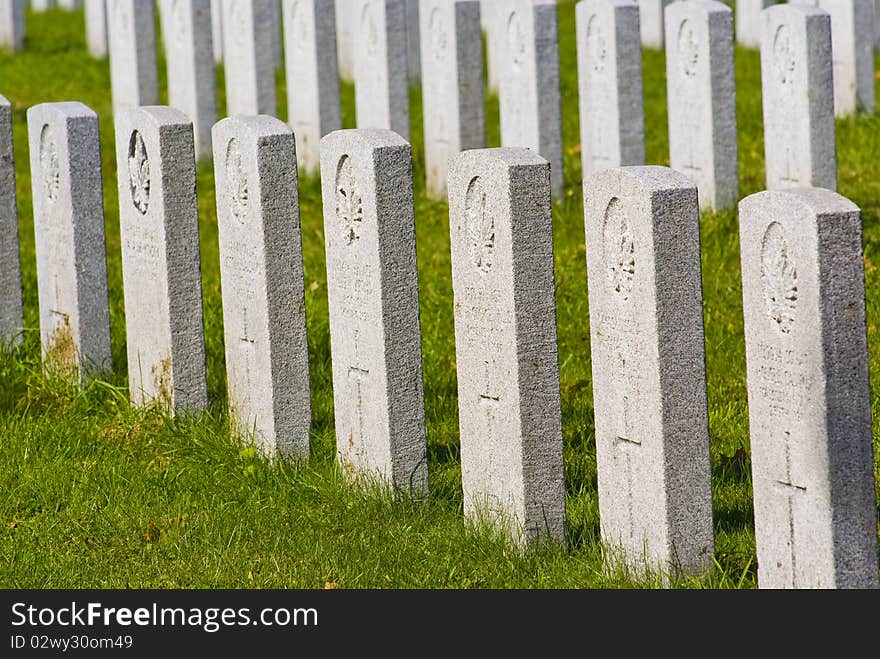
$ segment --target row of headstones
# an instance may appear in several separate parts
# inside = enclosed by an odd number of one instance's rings
[[[753,194],[739,205],[756,540],[761,587],[877,586],[878,562],[860,210],[829,189],[801,189]],[[603,540],[631,569],[696,574],[710,570],[714,551],[697,187],[680,172],[657,166],[615,168],[591,174],[583,181],[600,519]],[[542,537],[563,540],[566,526],[551,213],[551,164],[526,148],[468,150],[450,161],[449,203],[463,492],[467,517],[489,522],[523,544]],[[376,479],[420,497],[427,492],[427,460],[410,144],[390,130],[338,130],[321,141],[321,170],[338,461],[354,479]],[[310,390],[294,133],[275,117],[226,118],[212,128],[229,409],[236,427],[268,451],[309,458]],[[164,404],[177,411],[197,411],[207,402],[193,128],[187,116],[168,106],[128,109],[117,117],[116,134],[129,387],[133,404]],[[45,362],[88,378],[111,367],[98,117],[82,103],[48,103],[28,109],[41,336]],[[2,231],[2,335],[15,340],[22,328],[10,104],[0,98],[0,227]]]

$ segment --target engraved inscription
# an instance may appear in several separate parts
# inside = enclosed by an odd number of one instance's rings
[[[375,315],[376,311],[375,302],[378,298],[374,284],[375,276],[373,268],[366,264],[350,263],[346,262],[344,267],[338,268],[333,277],[333,284],[338,293],[339,306],[342,316],[352,321],[368,323]]]
[[[700,44],[696,33],[690,20],[685,19],[680,26],[678,36],[678,47],[679,61],[681,69],[686,78],[693,78],[696,74],[699,61],[699,54]]]
[[[757,355],[756,381],[755,386],[761,400],[771,415],[795,421],[801,417],[804,409],[809,408],[809,395],[814,380],[807,366],[808,362],[806,355],[790,349],[784,349],[764,343],[758,343],[755,348]]]
[[[520,68],[526,59],[527,49],[526,37],[521,19],[517,13],[513,12],[510,16],[508,22],[507,37],[510,60],[513,62],[515,68]]]
[[[349,156],[345,155],[340,159],[337,169],[336,184],[336,215],[341,226],[344,239],[347,245],[351,245],[360,239],[362,225],[364,217],[362,200],[352,163]]]
[[[52,128],[46,123],[41,132],[40,145],[40,161],[44,193],[46,198],[50,202],[54,202],[58,199],[60,187],[60,167],[57,146],[54,137]]]
[[[612,288],[622,299],[627,300],[632,290],[635,271],[635,254],[634,239],[621,203],[617,197],[611,199],[606,210],[603,231],[603,238],[606,272],[609,284]]]
[[[243,168],[240,150],[236,139],[232,138],[227,146],[226,163],[227,191],[231,213],[238,221],[244,221],[248,215],[249,207],[249,193],[247,176]]]
[[[512,314],[508,313],[501,305],[499,301],[504,299],[504,294],[500,289],[481,286],[467,286],[460,301],[456,300],[456,312],[465,323],[467,342],[470,347],[481,354],[496,354],[504,351],[505,342],[505,332],[512,320]]]
[[[777,30],[775,35],[773,47],[775,66],[779,82],[784,85],[791,85],[793,81],[796,67],[796,60],[793,47],[790,29],[785,25],[780,25]]]
[[[774,222],[770,224],[765,233],[762,245],[761,260],[761,275],[766,307],[769,316],[781,333],[789,334],[795,321],[798,296],[796,267],[792,259],[783,229],[779,223]]]
[[[493,214],[487,209],[486,194],[484,184],[480,177],[474,177],[471,181],[466,194],[465,207],[466,231],[470,255],[472,262],[482,274],[489,272],[493,264],[495,247],[495,230]]]
[[[589,65],[593,71],[598,72],[604,70],[606,64],[607,54],[607,44],[601,26],[599,15],[593,15],[588,21],[586,38],[587,42],[587,50],[589,61]]]
[[[446,53],[449,43],[449,37],[440,7],[435,7],[431,14],[430,23],[432,50],[434,58],[438,61],[443,61],[446,57]]]
[[[148,209],[151,186],[149,161],[145,144],[139,132],[134,130],[129,141],[128,158],[128,164],[130,183],[130,190],[132,201],[136,209],[142,214],[146,214]]]

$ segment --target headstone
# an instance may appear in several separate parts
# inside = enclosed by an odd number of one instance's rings
[[[81,102],[39,104],[29,108],[27,114],[33,201],[40,323],[43,360],[47,367],[69,373],[76,372],[83,378],[112,369],[104,223],[99,124],[97,115]]]
[[[201,409],[207,404],[197,201],[192,123],[183,113],[170,107],[151,106],[126,110],[116,118],[116,143],[121,227],[122,261],[127,339],[129,386],[132,404],[140,406],[156,403],[177,411]]]
[[[158,102],[155,19],[153,3],[140,0],[114,0],[106,4],[109,41],[113,115],[119,114],[123,109],[154,104]]]
[[[334,0],[284,0],[283,14],[288,104],[288,121],[298,141],[296,151],[300,168],[310,173],[319,171],[320,166],[320,141],[323,136],[342,127],[340,98],[336,54],[336,33]]]
[[[645,140],[641,49],[639,37],[639,6],[632,0],[582,0],[576,6],[582,168],[585,175],[604,169],[622,166],[641,165],[645,163]]]
[[[213,52],[213,56],[215,64],[219,64],[223,62],[223,26],[222,19],[223,13],[222,0],[211,0],[212,45]]]
[[[859,110],[873,112],[875,105],[874,50],[875,35],[874,30],[874,0],[818,0],[817,6],[830,14],[831,22],[835,116],[847,116]]]
[[[663,49],[665,42],[664,17],[664,12],[666,5],[670,4],[673,0],[637,0],[640,8],[640,33],[642,46],[654,49]]]
[[[271,45],[272,41],[273,0],[253,0],[247,3],[236,0],[223,0],[223,7],[225,84],[228,116],[265,114],[274,116],[277,112],[276,101],[274,51]]]
[[[41,12],[55,7],[55,0],[31,0],[31,5],[34,11]]]
[[[727,4],[713,0],[688,0],[671,3],[666,10],[666,56],[670,166],[686,175],[697,184],[701,208],[722,209],[733,207],[739,199],[739,191],[733,15]]]
[[[503,26],[501,22],[501,12],[499,8],[499,3],[495,0],[481,0],[481,15],[482,27],[486,37],[486,52],[488,85],[489,91],[498,92],[499,88],[500,69],[502,68],[504,47],[503,42]]]
[[[62,8],[62,9],[71,10],[79,9],[83,4],[83,0],[57,0],[58,6]]]
[[[12,124],[13,120],[12,106],[6,98],[0,95],[0,234],[3,238],[0,242],[0,344],[17,343],[21,342],[23,325],[22,312],[22,292],[19,247],[15,168],[14,161]]]
[[[309,370],[294,134],[283,122],[270,116],[225,118],[214,127],[214,151],[228,394],[230,413],[240,432],[251,434],[268,454],[278,453],[303,458],[309,457],[309,430],[311,418]]]
[[[739,202],[739,212],[755,533],[759,588],[878,588],[877,516],[873,462],[871,409],[865,312],[864,267],[860,210],[848,200],[826,189],[803,189],[757,193]]]
[[[664,167],[648,166],[604,170],[584,178],[584,192],[590,325],[600,524],[602,538],[612,557],[638,573],[646,567],[661,573],[698,574],[711,568],[714,550],[701,277],[698,194],[695,186],[682,174]]]
[[[406,0],[406,18],[407,24],[406,33],[408,78],[411,83],[418,84],[421,80],[420,12],[420,0]]]
[[[166,40],[168,93],[170,105],[184,112],[193,121],[196,159],[211,156],[211,129],[217,119],[217,106],[213,56],[210,0],[161,0],[162,15],[166,22],[164,32]]]
[[[355,36],[353,32],[354,19],[356,12],[351,11],[350,0],[335,0],[335,10],[337,33],[337,54],[340,79],[350,82],[354,80],[354,46]]]
[[[750,48],[759,48],[761,39],[761,12],[766,8],[776,3],[776,0],[736,0],[735,6],[736,10],[736,40],[738,44]]]
[[[23,46],[25,35],[25,9],[27,4],[27,0],[0,0],[0,48],[7,48],[13,51],[21,50]]]
[[[505,48],[504,63],[500,79],[500,105],[501,145],[505,147],[523,147],[532,149],[551,163],[551,182],[554,195],[562,191],[563,175],[557,13],[556,0],[513,0],[500,9]]]
[[[875,48],[880,46],[880,0],[875,0],[874,11],[874,20]]]
[[[837,179],[830,17],[824,10],[798,4],[783,4],[770,7],[762,12],[762,42],[761,51],[763,112],[767,189],[818,187],[836,190]]]
[[[283,65],[282,25],[281,12],[281,0],[272,0],[271,5],[272,18],[271,21],[271,35],[274,58],[274,65],[276,69]]]
[[[486,522],[513,536],[521,545],[545,535],[562,542],[565,532],[565,497],[556,323],[549,163],[526,148],[471,150],[453,158],[450,168],[449,199],[462,481],[465,516]]]
[[[335,131],[322,139],[321,162],[336,437],[338,458],[343,468],[352,478],[378,479],[420,497],[427,492],[427,467],[412,180],[411,147],[402,137],[388,130],[360,130]]]
[[[422,42],[421,60],[424,73],[422,79],[426,180],[428,194],[438,198],[446,198],[449,158],[464,150],[479,148],[485,146],[485,116],[483,87],[482,42],[480,23],[480,4],[478,0],[425,0],[422,5],[421,31],[426,37]]]
[[[406,0],[355,0],[353,4],[356,17],[353,29],[355,36],[354,76],[355,80],[356,122],[358,128],[375,129],[390,129],[408,141],[410,136],[406,43]]]
[[[85,9],[86,39],[89,52],[94,58],[101,59],[107,56],[108,50],[107,17],[106,0],[85,0]]]

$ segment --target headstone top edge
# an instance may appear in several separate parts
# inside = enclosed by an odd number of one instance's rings
[[[638,3],[634,0],[580,0],[576,6],[576,11],[588,11],[599,8],[601,6],[608,8],[633,8],[638,9]]]
[[[815,6],[792,3],[787,3],[783,4],[776,4],[766,8],[760,12],[775,21],[781,21],[794,16],[799,16],[808,20],[812,17],[830,17],[830,14],[825,10]]]
[[[665,15],[673,15],[677,14],[688,15],[696,15],[727,14],[732,15],[733,11],[730,6],[717,0],[678,0],[670,4],[665,9]]]
[[[238,115],[224,118],[214,124],[211,134],[215,135],[242,130],[246,131],[254,137],[264,137],[294,134],[293,129],[285,122],[271,115]]]
[[[159,128],[187,125],[191,128],[193,123],[189,116],[174,107],[163,105],[152,105],[124,109],[120,112],[117,122],[124,121],[129,124],[140,125],[147,123]]]
[[[846,197],[836,192],[823,188],[791,188],[793,189],[771,190],[761,191],[750,195],[740,200],[738,207],[740,215],[754,206],[770,201],[795,203],[812,213],[818,216],[829,214],[861,212],[860,207]]]
[[[584,177],[583,183],[585,191],[592,186],[604,186],[610,183],[618,185],[622,179],[628,180],[644,192],[652,193],[673,190],[692,189],[696,192],[697,186],[690,178],[678,171],[668,167],[656,165],[642,165],[638,166],[627,166],[597,171]]]
[[[7,106],[11,107],[11,103],[6,97],[1,94],[0,95],[0,106]]]
[[[391,130],[370,128],[353,128],[334,131],[324,136],[321,140],[322,147],[346,140],[352,140],[372,149],[387,147],[411,147],[410,143],[397,133]]]
[[[521,147],[499,147],[497,148],[473,149],[464,151],[454,156],[450,162],[450,170],[467,166],[471,163],[500,164],[510,167],[515,166],[534,166],[549,167],[551,163],[541,156],[530,149]]]
[[[98,118],[97,113],[86,105],[78,101],[65,101],[61,102],[50,102],[42,103],[29,107],[27,111],[27,117],[29,122],[32,117],[38,117],[45,118],[49,116],[53,116],[66,119],[83,118]]]

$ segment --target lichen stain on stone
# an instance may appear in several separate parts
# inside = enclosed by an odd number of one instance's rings
[[[77,366],[77,352],[69,316],[64,314],[60,323],[55,327],[47,341],[45,359],[47,366],[58,369],[63,372],[72,374]]]
[[[154,390],[156,393],[156,399],[160,402],[170,404],[172,403],[172,364],[171,355],[165,357],[153,365],[151,370],[153,379]]]

